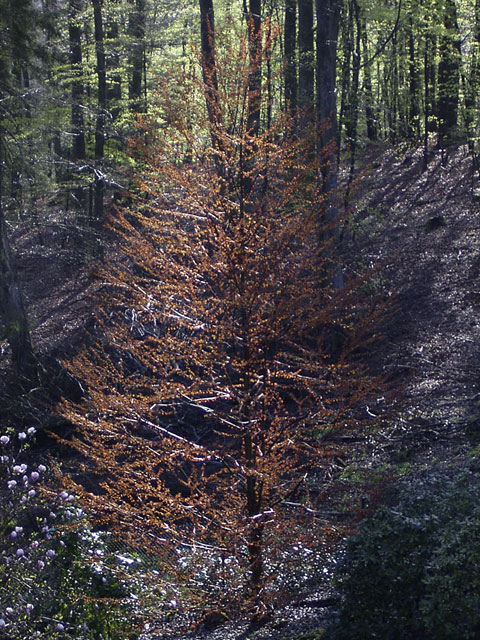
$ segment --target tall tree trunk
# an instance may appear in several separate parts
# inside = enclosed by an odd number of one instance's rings
[[[315,100],[314,89],[315,68],[314,49],[313,8],[313,0],[298,0],[299,22],[298,42],[299,46],[299,95],[298,99],[299,107],[305,114],[306,118],[312,118]]]
[[[408,69],[409,75],[409,87],[410,91],[409,98],[408,134],[412,140],[418,140],[420,133],[420,82],[418,66],[417,53],[415,46],[414,20],[411,11],[408,18],[408,45],[409,65]]]
[[[18,280],[11,253],[2,205],[3,195],[2,185],[3,181],[3,158],[0,158],[0,314],[4,330],[4,337],[8,340],[11,350],[13,371],[20,376],[29,380],[34,380],[38,373],[38,364],[34,352],[31,340],[29,326],[22,295],[19,287]],[[0,139],[0,151],[3,147],[3,139]]]
[[[254,137],[258,135],[260,130],[261,102],[262,46],[261,31],[261,0],[249,0],[247,20],[248,28],[249,52],[250,58],[249,67],[248,90],[248,105],[247,128],[250,133]]]
[[[480,91],[480,0],[475,0],[475,12],[470,69],[469,77],[466,79],[465,100],[465,119],[469,149],[472,156],[474,172],[480,173],[480,165],[478,151],[478,146],[477,133],[478,129],[477,116],[477,103]]]
[[[354,43],[354,48],[352,58],[352,75],[349,90],[349,96],[347,109],[346,128],[347,141],[350,146],[350,163],[349,186],[353,180],[355,166],[357,143],[357,133],[359,102],[359,77],[361,53],[360,12],[360,8],[357,0],[350,0],[350,10],[352,14],[352,23],[355,28],[352,33],[352,39]]]
[[[215,162],[217,167],[217,171],[222,172],[222,161],[219,153],[222,149],[222,140],[220,135],[223,124],[223,119],[222,110],[219,98],[216,60],[215,37],[215,26],[213,0],[199,0],[200,12],[201,36],[201,59],[204,89],[209,122],[210,134],[212,142],[212,146],[215,152]]]
[[[443,21],[445,33],[440,40],[440,60],[438,70],[438,108],[439,130],[439,143],[442,149],[446,149],[451,139],[455,134],[458,123],[458,109],[461,59],[460,37],[455,0],[445,0]]]
[[[94,217],[99,220],[103,219],[103,206],[105,186],[105,180],[103,164],[105,140],[105,129],[107,104],[106,59],[104,45],[104,33],[102,9],[103,0],[92,0],[94,12],[94,31],[96,55],[97,67],[96,65],[98,89],[97,97],[98,110],[95,131],[95,168],[94,191]]]
[[[365,100],[365,113],[368,139],[372,142],[378,140],[377,119],[375,113],[374,101],[372,83],[371,63],[369,61],[369,57],[366,16],[364,10],[361,13],[361,32],[362,50],[364,63],[363,80],[363,84]]]
[[[131,109],[135,112],[141,112],[145,111],[146,107],[143,90],[144,67],[145,45],[146,9],[146,4],[145,0],[129,0],[134,7],[129,16],[129,24],[128,31],[130,38],[129,62],[131,67],[131,75],[129,85],[129,96]]]
[[[336,62],[337,42],[339,26],[340,0],[316,0],[317,26],[317,58],[316,63],[317,75],[316,96],[318,129],[317,142],[318,152],[321,159],[321,179],[319,187],[324,197],[325,207],[325,217],[331,227],[329,232],[336,239],[338,235],[337,219],[338,215],[337,190],[338,174],[337,151],[336,88]],[[332,262],[332,286],[337,289],[343,287],[343,274],[337,258],[333,255]]]
[[[292,118],[296,119],[297,103],[297,66],[296,43],[296,0],[285,0],[284,42],[285,67],[284,72],[285,100],[285,108]]]
[[[71,97],[72,101],[71,110],[72,140],[72,148],[71,152],[72,160],[85,160],[86,154],[84,116],[83,99],[84,90],[83,83],[82,44],[81,38],[82,36],[82,29],[79,18],[82,6],[82,0],[70,0],[69,9],[69,34],[70,56],[70,64],[72,76],[71,91]]]

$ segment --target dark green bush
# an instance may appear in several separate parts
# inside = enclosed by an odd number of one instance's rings
[[[337,583],[342,596],[342,605],[335,635],[340,638],[359,639],[405,640],[409,639],[458,640],[480,637],[480,479],[472,473],[464,473],[454,478],[439,475],[405,484],[394,506],[384,507],[363,523],[358,533],[348,542],[338,568]]]

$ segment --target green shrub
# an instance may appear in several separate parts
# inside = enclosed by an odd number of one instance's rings
[[[402,640],[426,638],[434,640],[463,640],[480,636],[480,523],[480,479],[470,472],[454,478],[437,476],[412,482],[404,486],[395,505],[381,509],[362,525],[357,535],[349,540],[339,565],[337,583],[343,598],[335,636],[351,640],[362,639]]]

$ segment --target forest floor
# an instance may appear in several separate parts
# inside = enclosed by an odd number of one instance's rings
[[[399,477],[463,468],[480,469],[480,181],[472,175],[472,162],[465,147],[452,152],[444,167],[440,153],[432,152],[428,167],[424,171],[422,151],[406,147],[376,146],[363,151],[361,175],[352,194],[343,234],[345,251],[354,258],[348,265],[347,273],[374,267],[375,271],[367,285],[370,292],[389,303],[381,341],[371,347],[368,356],[376,370],[386,375],[395,394],[382,394],[368,409],[369,413],[386,417],[382,425],[359,446],[348,468],[386,469]],[[91,293],[96,289],[95,266],[104,251],[111,251],[102,233],[87,226],[80,231],[74,220],[58,220],[54,211],[33,226],[31,221],[12,224],[12,244],[29,313],[35,347],[49,363],[70,356],[94,327]],[[310,630],[325,626],[331,608],[305,605],[281,608],[266,627],[250,634],[247,624],[232,623],[214,631],[196,631],[197,640],[283,639],[314,638]],[[33,424],[40,426],[55,414],[41,388],[25,394],[21,400]],[[8,347],[0,342],[0,396],[8,386]],[[20,400],[5,393],[0,419],[7,420]],[[330,595],[325,591],[308,594],[308,602]]]

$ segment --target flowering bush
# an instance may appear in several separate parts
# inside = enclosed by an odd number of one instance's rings
[[[57,492],[48,487],[49,473],[46,465],[33,462],[29,449],[36,430],[32,427],[16,434],[11,430],[0,434],[0,638],[16,639],[33,638],[117,639],[133,636],[127,632],[126,609],[128,602],[125,585],[109,562],[105,544],[105,536],[90,529],[85,515],[74,496],[65,491]]]

